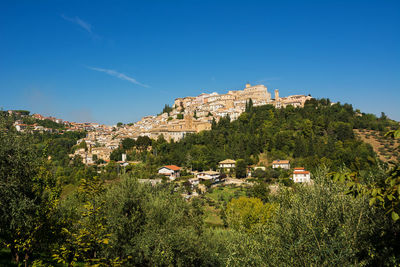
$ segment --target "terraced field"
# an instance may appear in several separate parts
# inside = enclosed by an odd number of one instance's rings
[[[385,136],[381,132],[377,131],[369,130],[358,129],[354,129],[355,134],[363,141],[371,145],[376,153],[377,153],[380,159],[385,162],[394,161],[399,161],[400,157],[400,144],[398,140],[394,140],[390,138]]]

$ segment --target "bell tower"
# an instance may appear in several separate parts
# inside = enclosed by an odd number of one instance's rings
[[[185,115],[184,121],[185,119],[185,125],[186,129],[191,130],[193,127],[193,118],[189,113],[186,117]]]
[[[275,101],[278,101],[279,99],[279,90],[277,89],[275,89]]]

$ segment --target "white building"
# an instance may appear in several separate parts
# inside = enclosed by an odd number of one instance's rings
[[[310,183],[311,179],[310,178],[310,172],[305,170],[303,167],[297,167],[299,168],[294,168],[293,175],[293,181],[296,183]]]
[[[215,182],[219,181],[220,173],[215,171],[202,171],[204,172],[200,172],[197,174],[197,178],[200,180],[204,180],[202,181],[208,180],[214,182]]]
[[[254,169],[254,171],[258,169],[260,169],[264,171],[266,171],[266,167],[262,166],[256,166],[252,169]]]
[[[235,168],[236,164],[236,161],[231,159],[225,159],[227,160],[220,161],[219,164],[219,168],[224,169],[230,170],[231,169]]]
[[[290,169],[290,164],[289,160],[274,160],[272,164],[272,168],[275,168]]]
[[[190,178],[189,180],[188,178],[189,183],[193,186],[195,186],[199,184],[199,178]]]
[[[180,172],[181,168],[175,165],[166,165],[168,166],[164,166],[160,168],[159,167],[158,173],[162,175],[167,176],[170,180],[174,180],[178,177],[180,177]]]

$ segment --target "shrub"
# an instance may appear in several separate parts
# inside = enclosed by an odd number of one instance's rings
[[[314,186],[298,186],[295,190],[281,189],[281,193],[274,199],[279,205],[277,212],[273,215],[267,225],[259,227],[254,234],[238,234],[234,236],[232,243],[228,243],[229,253],[228,260],[232,266],[252,265],[257,266],[343,266],[368,265],[373,256],[369,251],[373,251],[372,244],[368,239],[375,224],[370,220],[372,213],[366,198],[362,197],[355,198],[345,194],[346,190],[343,186],[334,183],[326,178],[318,179]]]
[[[259,224],[265,224],[267,221],[273,214],[276,208],[276,204],[263,203],[260,199],[251,197],[243,197],[243,196],[236,199],[232,199],[228,204],[226,210],[227,223],[231,227],[235,229],[245,229],[250,230],[254,227]]]

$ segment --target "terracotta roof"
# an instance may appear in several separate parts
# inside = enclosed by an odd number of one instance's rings
[[[271,163],[276,164],[288,164],[289,162],[289,160],[275,160]]]
[[[232,164],[236,163],[236,161],[231,159],[225,159],[227,160],[220,161],[219,164]]]
[[[304,170],[306,168],[302,167],[295,167],[294,170]]]
[[[176,171],[180,170],[181,168],[175,165],[167,165],[160,168],[165,168],[170,169]]]

